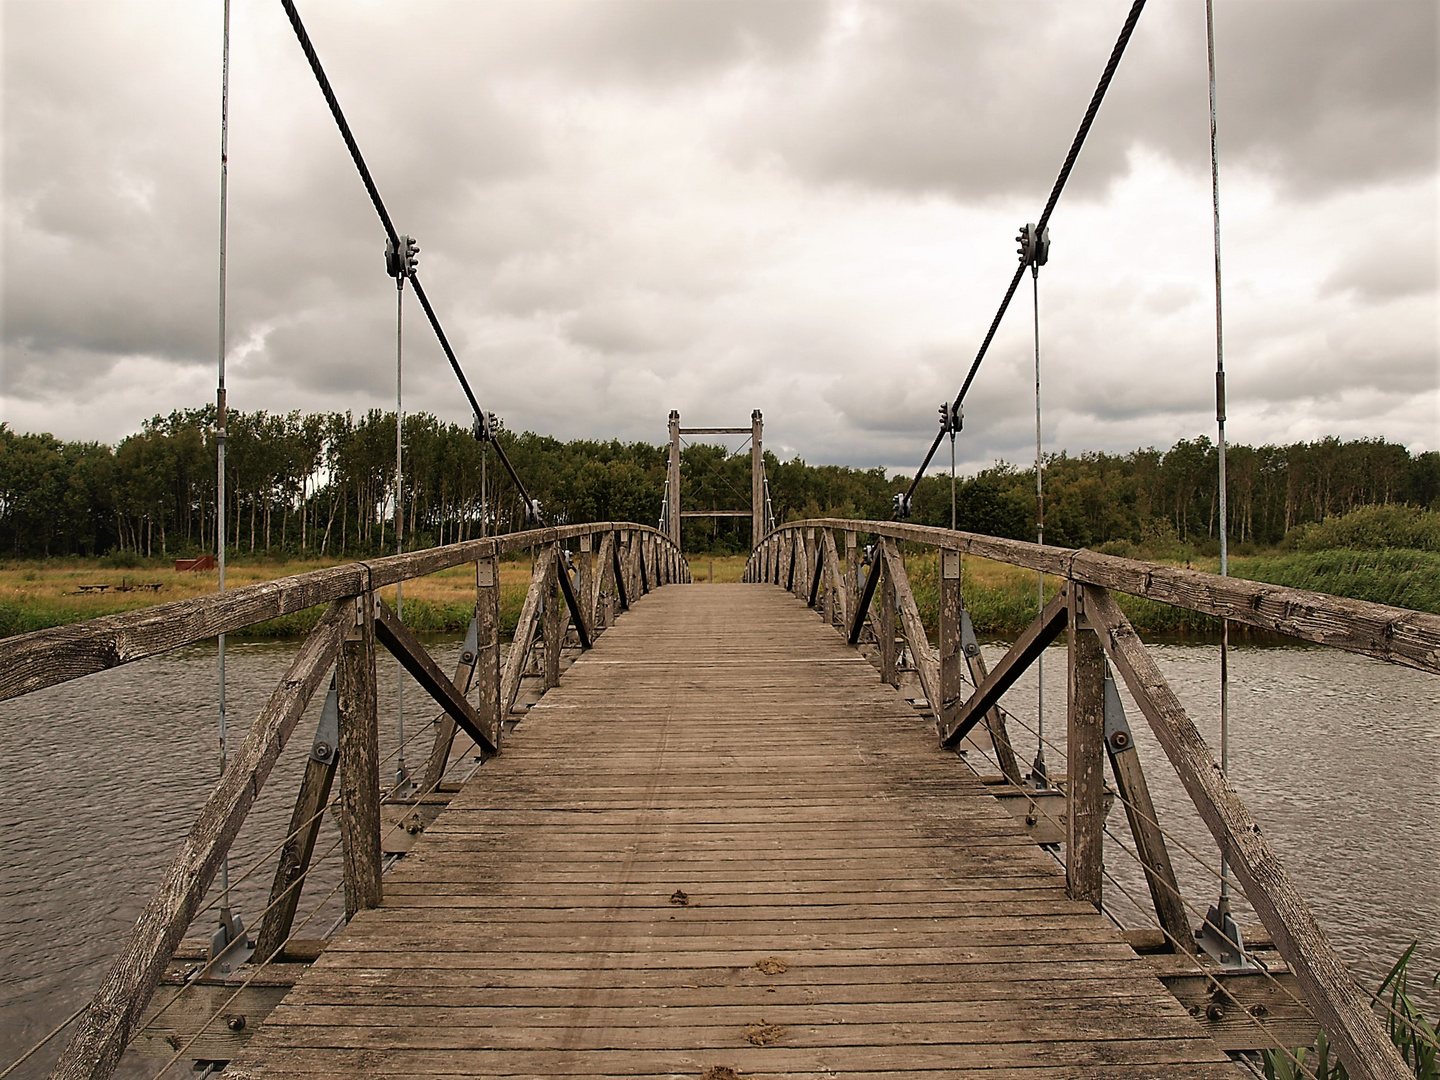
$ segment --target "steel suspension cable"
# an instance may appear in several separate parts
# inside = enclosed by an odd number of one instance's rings
[[[1147,0],[1134,0],[1054,184],[1038,222],[1038,229],[1043,232],[1058,202]],[[953,403],[957,409],[961,406],[1024,274],[1026,264],[1022,261],[1015,271],[1002,300]],[[907,500],[911,497],[939,447],[944,433],[938,432],[906,493]]]
[[[390,242],[399,248],[399,236],[318,56],[293,0],[280,0],[298,41]],[[495,446],[502,463],[525,502],[526,512],[543,526],[543,518],[501,445],[490,430],[488,417],[480,407],[453,349],[416,273],[409,276],[418,299],[474,414],[477,433]]]

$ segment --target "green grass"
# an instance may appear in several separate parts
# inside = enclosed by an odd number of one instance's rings
[[[1265,556],[1236,561],[1232,572],[1238,577],[1440,614],[1440,552],[1409,549],[1360,550],[1341,549]]]
[[[1418,944],[1414,943],[1404,953],[1388,973],[1375,994],[1376,1008],[1390,1038],[1408,1068],[1414,1071],[1417,1080],[1440,1080],[1440,1043],[1437,1039],[1437,1023],[1426,1018],[1409,991],[1409,966]],[[1332,1048],[1326,1033],[1322,1030],[1313,1046],[1286,1051],[1267,1050],[1262,1053],[1263,1072],[1267,1080],[1299,1080],[1303,1077],[1313,1077],[1317,1080],[1348,1080],[1349,1075],[1343,1063],[1333,1058]],[[1432,987],[1440,983],[1440,972],[1431,981]],[[1383,1001],[1389,1008],[1381,1008]]]

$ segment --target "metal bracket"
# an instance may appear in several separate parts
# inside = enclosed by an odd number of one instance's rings
[[[474,667],[478,654],[478,620],[472,617],[460,655],[460,663]]]
[[[333,677],[332,682],[322,707],[320,718],[310,753],[311,759],[326,765],[334,764],[338,755],[338,695]]]
[[[963,652],[968,657],[974,657],[979,655],[980,649],[973,629],[973,625],[967,607],[961,606],[960,639]]]
[[[1204,922],[1195,933],[1196,940],[1203,950],[1226,968],[1235,970],[1252,969],[1258,966],[1246,956],[1240,926],[1229,909],[1228,900],[1219,905],[1210,907]]]
[[[222,975],[228,975],[236,968],[248,962],[254,953],[254,943],[246,933],[242,918],[237,914],[231,914],[228,907],[222,909],[220,924],[211,940],[207,967]]]
[[[1103,732],[1106,744],[1111,753],[1119,753],[1134,749],[1134,738],[1128,723],[1113,675],[1107,661],[1104,672]]]

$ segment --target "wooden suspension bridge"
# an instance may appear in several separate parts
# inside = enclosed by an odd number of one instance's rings
[[[534,530],[339,567],[0,641],[1,700],[322,604],[324,612],[228,766],[95,997],[79,1017],[54,1076],[107,1077],[132,1039],[231,1077],[744,1076],[1218,1077],[1247,1075],[1232,1054],[1308,1044],[1320,1024],[1356,1078],[1407,1075],[1385,1031],[1111,595],[1115,590],[1440,674],[1440,617],[1081,551],[896,523],[828,519],[784,524],[759,540],[740,585],[696,587],[671,536],[637,524],[601,523]],[[1247,946],[1273,950],[1262,965],[1221,964],[1202,952],[1113,682],[1124,682],[1264,925]],[[243,820],[305,712],[334,674],[256,933],[213,942],[186,937]],[[1000,698],[1052,640],[1068,641],[1067,758],[1058,793],[1031,790],[1012,753]],[[976,649],[959,589],[962,554],[1044,571],[1062,588],[992,671]],[[390,650],[439,705],[433,748],[419,785],[381,791],[375,677],[377,648]],[[455,672],[446,674],[376,594],[380,588],[469,563],[475,567],[476,615]],[[1154,906],[1154,928],[1123,930],[1102,914],[1106,797],[1120,801]],[[340,821],[347,923],[327,941],[299,937],[294,919],[325,813]],[[903,546],[939,549],[939,647],[927,641],[901,555]],[[499,638],[498,560],[530,548],[534,570],[508,657]],[[1004,776],[980,776],[953,750],[977,735],[989,738]],[[463,783],[446,781],[461,735],[487,763]],[[529,670],[546,692],[523,715],[516,703]],[[907,655],[921,696],[900,694],[900,655]],[[1063,842],[1063,864],[1036,843],[1047,824]]]

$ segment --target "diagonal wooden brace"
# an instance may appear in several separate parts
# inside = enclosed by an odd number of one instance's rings
[[[581,607],[571,581],[568,570],[561,564],[558,576],[561,591],[577,632],[582,649],[588,650],[592,644],[589,630]]]
[[[619,605],[621,610],[628,610],[630,605],[628,593],[626,570],[622,564],[621,547],[620,542],[613,542],[611,550],[614,578],[617,590]]]
[[[858,645],[863,630],[865,618],[868,614],[881,574],[883,555],[877,548],[872,557],[871,563],[851,621],[847,642],[852,646]]]
[[[441,670],[411,631],[399,620],[385,602],[376,598],[376,636],[416,680],[477,743],[486,753],[499,753],[499,739],[494,727],[480,716],[465,696]]]
[[[941,746],[952,750],[1000,699],[1026,669],[1066,627],[1068,620],[1068,584],[1051,601],[963,705],[959,707],[947,729],[941,726]]]

